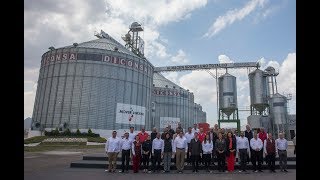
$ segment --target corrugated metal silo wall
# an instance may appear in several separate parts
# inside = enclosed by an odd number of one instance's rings
[[[34,106],[33,117],[33,122],[39,122],[47,128],[56,128],[60,124],[65,122],[69,124],[69,128],[76,129],[87,129],[87,128],[112,130],[113,129],[127,129],[130,123],[117,119],[118,107],[126,107],[128,105],[143,111],[143,106],[145,109],[145,122],[142,121],[134,126],[138,129],[143,125],[150,128],[151,110],[151,90],[153,74],[153,66],[148,62],[142,59],[121,53],[97,49],[81,48],[61,48],[45,53],[42,57],[41,66],[39,74],[38,84]],[[60,54],[60,61],[58,57]]]
[[[160,117],[179,118],[183,128],[185,129],[190,126],[192,126],[194,117],[193,114],[194,114],[193,105],[194,104],[192,96],[190,93],[184,90],[179,89],[165,88],[157,87],[153,87],[152,102],[155,102],[155,115],[154,119],[155,123],[154,125],[158,130],[163,131],[163,130],[166,125],[160,125]]]

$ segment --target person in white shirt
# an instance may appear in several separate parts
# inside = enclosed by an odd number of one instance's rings
[[[134,141],[137,134],[137,133],[134,132],[134,127],[132,126],[131,125],[129,135],[129,139],[132,143]]]
[[[187,160],[186,158],[187,163],[191,164],[191,159],[189,154],[190,150],[190,145],[191,139],[195,138],[194,137],[194,133],[192,133],[192,129],[190,126],[188,129],[188,132],[184,133],[186,134],[184,135],[187,140],[188,151],[187,154]]]
[[[197,128],[199,126],[195,123],[193,128],[192,129],[192,134],[194,135],[195,132],[199,133],[200,130]]]
[[[202,159],[203,159],[205,164],[205,168],[207,172],[212,172],[208,169],[210,168],[211,158],[213,147],[213,143],[211,139],[210,140],[210,136],[208,133],[205,137],[205,138],[202,143]]]
[[[187,142],[186,138],[183,136],[183,132],[180,132],[179,136],[176,137],[173,144],[173,153],[176,154],[176,165],[178,173],[182,173],[184,168],[184,164],[185,154],[186,153],[188,149]]]
[[[263,143],[260,138],[257,137],[257,133],[255,130],[254,135],[254,136],[250,141],[250,145],[252,149],[251,159],[252,159],[253,166],[254,170],[252,171],[257,172],[262,172],[261,161],[262,163],[261,158],[262,158],[261,155],[260,151],[263,147]],[[258,168],[257,170],[256,161],[258,161]]]
[[[152,148],[153,164],[153,172],[158,171],[160,171],[160,167],[162,156],[163,158],[164,146],[164,142],[160,137],[160,133],[157,133],[156,137],[152,142]],[[156,163],[158,163],[157,167],[156,164]]]
[[[279,158],[279,162],[281,170],[281,172],[289,172],[285,169],[287,169],[287,153],[288,143],[286,139],[285,140],[284,135],[283,133],[279,133],[279,137],[276,141],[276,149],[278,152]]]
[[[125,172],[125,169],[127,173],[129,169],[130,153],[130,152],[132,145],[132,141],[129,140],[129,134],[130,133],[126,132],[123,139],[121,139],[120,143],[122,160],[121,171],[118,172],[122,173]]]
[[[117,132],[115,131],[112,132],[112,137],[108,138],[108,139],[105,146],[105,150],[107,154],[109,163],[108,169],[104,171],[111,172],[115,172],[116,168],[116,160],[121,148],[120,140],[121,139],[116,136],[117,134]]]
[[[249,146],[249,142],[247,137],[244,137],[244,131],[241,131],[240,133],[240,137],[237,138],[237,146],[238,157],[240,158],[241,166],[240,171],[238,172],[242,172],[242,171],[246,172],[247,156],[248,155],[250,150]]]

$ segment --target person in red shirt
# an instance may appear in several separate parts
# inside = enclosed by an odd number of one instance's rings
[[[263,143],[264,143],[264,142],[267,138],[267,133],[265,132],[263,127],[259,129],[261,130],[260,131],[258,135],[258,139],[259,137]],[[261,149],[260,152],[260,157],[263,157],[263,149]],[[263,163],[263,158],[260,160],[262,161],[261,164]],[[264,147],[264,144],[263,145]]]
[[[200,128],[199,131],[200,131],[198,135],[198,139],[200,142],[201,145],[204,140],[206,136],[206,134],[203,129],[204,128]],[[204,166],[204,162],[203,158],[200,157],[199,162],[200,164],[201,162]]]
[[[142,127],[141,130],[142,131],[138,133],[139,139],[142,144],[147,138],[149,134],[146,132],[145,131],[145,127]]]
[[[206,135],[206,134],[203,129],[203,128],[198,129],[200,130],[199,135],[198,133],[198,138],[201,143],[202,143]]]

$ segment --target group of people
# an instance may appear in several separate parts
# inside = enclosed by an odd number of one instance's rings
[[[176,166],[178,173],[183,173],[185,164],[192,164],[192,171],[195,173],[199,172],[199,164],[202,164],[207,172],[211,172],[211,165],[215,165],[215,159],[217,159],[217,168],[219,172],[225,172],[226,163],[227,161],[227,172],[233,172],[237,154],[240,161],[240,168],[239,172],[245,172],[247,169],[247,165],[251,160],[254,172],[262,172],[263,155],[264,153],[268,164],[270,172],[275,172],[275,156],[279,156],[280,166],[281,172],[287,172],[287,153],[288,143],[283,133],[279,133],[279,138],[275,140],[270,132],[267,134],[262,127],[259,132],[251,130],[249,125],[246,126],[246,131],[241,131],[239,135],[237,131],[231,132],[232,131],[225,132],[225,129],[219,129],[217,124],[207,132],[204,132],[203,128],[198,129],[195,123],[193,128],[189,127],[185,134],[180,123],[174,132],[170,125],[160,134],[154,127],[150,135],[146,132],[144,126],[138,134],[134,133],[134,127],[130,127],[130,132],[126,132],[123,138],[117,137],[117,132],[113,130],[112,137],[108,138],[105,148],[108,158],[109,164],[106,172],[116,172],[116,160],[121,150],[121,173],[128,172],[129,168],[130,156],[132,157],[133,172],[138,173],[141,165],[144,173],[160,172],[162,160],[163,162],[163,173],[170,172],[170,168],[172,159]],[[152,166],[148,166],[151,160]],[[187,162],[185,163],[185,157]]]

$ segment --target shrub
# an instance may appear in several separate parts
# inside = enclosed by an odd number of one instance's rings
[[[45,136],[49,136],[50,133],[51,135],[51,133],[45,130],[44,133]]]
[[[67,128],[64,132],[63,134],[66,136],[71,136],[71,132],[69,128]]]
[[[81,136],[81,133],[79,129],[77,129],[76,134],[76,136]]]
[[[88,130],[88,134],[91,135],[92,133],[92,131],[90,127]]]
[[[52,134],[50,135],[55,136],[59,136],[59,129],[57,128],[51,132]]]
[[[87,137],[88,135],[88,133],[84,132],[82,132],[81,135],[81,137]]]
[[[106,139],[102,137],[87,137],[88,142],[94,142],[101,143],[105,143],[106,141]]]
[[[48,137],[44,136],[34,136],[36,137],[32,137],[24,140],[24,144],[37,143],[41,142]]]

